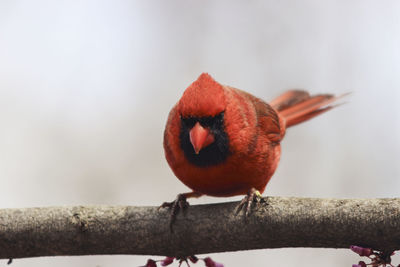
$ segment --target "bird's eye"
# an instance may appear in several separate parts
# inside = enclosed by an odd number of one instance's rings
[[[219,122],[222,122],[224,117],[224,112],[223,112],[219,113],[219,114],[215,116],[215,120]]]
[[[203,127],[212,128],[217,128],[221,126],[218,126],[223,124],[224,111],[214,116],[200,117],[190,116],[186,117],[180,116],[181,122],[184,127],[189,128],[189,129],[194,127],[194,126],[198,121]]]
[[[195,125],[196,121],[196,119],[192,117],[181,117],[181,121],[184,126],[190,128],[191,128]]]
[[[213,117],[209,117],[205,118],[205,122],[210,128],[219,127],[222,125],[223,125],[223,119],[224,113],[222,112]]]
[[[200,124],[204,127],[208,127],[212,126],[214,119],[213,117],[203,117],[199,120],[200,122]]]

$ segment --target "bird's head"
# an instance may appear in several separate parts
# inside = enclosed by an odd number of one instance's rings
[[[224,112],[226,108],[226,102],[224,86],[215,81],[208,73],[202,73],[197,80],[190,85],[185,91],[177,106],[181,122],[180,140],[182,148],[188,160],[192,163],[201,167],[206,166],[215,165],[225,160],[228,154],[228,140],[224,124]]]

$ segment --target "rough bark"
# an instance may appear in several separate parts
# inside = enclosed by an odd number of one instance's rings
[[[0,210],[0,258],[18,258],[44,256],[74,255],[126,254],[182,256],[208,253],[267,248],[306,247],[347,248],[351,245],[359,245],[387,252],[400,249],[400,199],[322,199],[300,198],[268,197],[265,202],[256,207],[248,220],[241,214],[235,216],[234,212],[237,202],[191,206],[185,216],[179,214],[172,234],[169,229],[169,209],[160,210],[156,207],[105,206],[49,207],[43,208],[7,209]]]

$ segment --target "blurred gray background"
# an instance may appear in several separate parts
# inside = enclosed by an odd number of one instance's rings
[[[163,130],[168,113],[187,86],[203,72],[208,72],[219,82],[243,89],[266,100],[271,99],[289,88],[305,88],[314,93],[328,92],[338,94],[353,92],[344,100],[348,103],[311,121],[290,129],[282,144],[283,153],[279,168],[267,187],[265,195],[358,198],[398,197],[400,193],[400,1],[312,1],[159,1],[0,1],[0,208],[64,205],[95,204],[118,205],[157,205],[189,190],[175,178],[164,158],[162,143]],[[210,255],[227,266],[349,266],[360,259],[349,250],[321,249],[274,249]],[[25,259],[15,260],[12,266],[143,266],[148,256],[87,256]],[[237,200],[204,197],[190,202],[194,204]]]

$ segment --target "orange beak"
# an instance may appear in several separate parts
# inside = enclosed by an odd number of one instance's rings
[[[215,140],[213,135],[208,128],[205,128],[201,126],[199,122],[197,122],[194,127],[190,130],[190,141],[193,147],[196,154],[199,154],[200,150],[206,147],[214,142]]]

